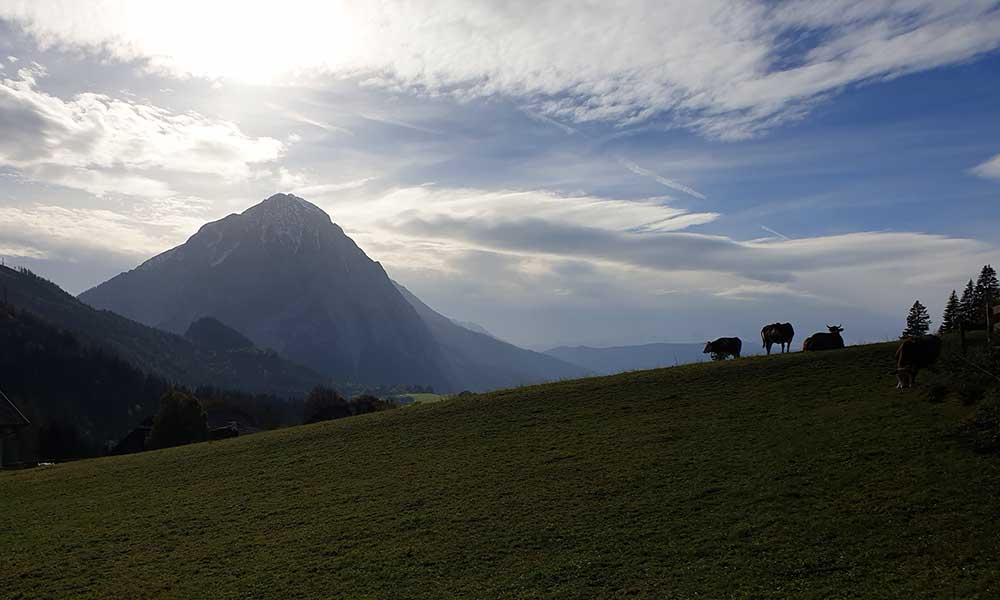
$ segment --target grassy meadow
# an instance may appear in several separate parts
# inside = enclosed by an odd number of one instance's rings
[[[972,410],[953,395],[929,403],[926,388],[894,390],[892,343],[808,355],[800,353],[677,367],[513,389],[228,440],[0,474],[0,598],[38,598],[539,598],[998,598],[1000,592],[1000,459],[974,452],[953,434],[958,422]]]
[[[437,402],[449,398],[450,396],[442,394],[430,393],[410,393],[397,396],[397,397],[412,398],[414,403],[418,404],[421,403],[430,403]]]

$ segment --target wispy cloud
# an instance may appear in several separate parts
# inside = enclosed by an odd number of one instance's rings
[[[0,244],[0,257],[11,258],[9,257],[26,258],[43,259],[48,256],[46,252],[29,246],[7,244]]]
[[[103,209],[71,209],[57,206],[43,205],[27,208],[0,207],[0,235],[7,239],[43,241],[46,247],[36,251],[46,254],[55,251],[68,255],[79,249],[104,251],[111,254],[141,257],[157,253],[180,241],[174,233],[157,235],[148,224],[120,213]]]
[[[354,180],[334,183],[329,183],[309,185],[293,188],[292,193],[306,197],[316,197],[321,198],[326,195],[335,192],[360,188],[377,179],[376,177],[367,177]]]
[[[995,2],[983,0],[964,2],[859,2],[851,0],[734,3],[727,0],[645,0],[581,5],[571,0],[529,4],[463,0],[339,4],[289,0],[278,5],[251,3],[239,6],[240,28],[232,27],[233,12],[228,4],[181,0],[167,4],[63,1],[3,4],[0,15],[17,21],[46,45],[60,44],[107,52],[123,60],[144,59],[150,68],[176,73],[275,81],[299,80],[317,72],[364,78],[365,83],[398,92],[453,96],[461,99],[510,96],[551,118],[570,122],[607,121],[621,125],[642,122],[665,113],[708,136],[730,139],[750,136],[808,112],[814,103],[849,85],[894,77],[967,60],[1000,47],[1000,15]],[[226,44],[219,44],[218,31],[227,31]],[[260,31],[268,31],[268,43],[261,43]],[[790,35],[802,43],[788,45]]]
[[[680,191],[694,197],[704,200],[706,196],[694,189],[668,178],[662,176],[657,173],[639,166],[633,161],[623,158],[618,159],[622,165],[630,171],[641,176],[649,177],[662,185],[675,190]]]
[[[971,172],[976,175],[981,177],[993,179],[1000,179],[1000,153],[992,158],[982,163],[971,169]]]
[[[324,120],[314,119],[296,111],[290,110],[274,104],[269,104],[269,107],[281,113],[290,120],[315,127],[324,131],[339,133],[351,136],[356,135],[352,131],[342,126],[336,125]]]

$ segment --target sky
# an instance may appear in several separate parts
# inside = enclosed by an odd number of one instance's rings
[[[292,192],[323,208],[386,272],[444,315],[479,324],[503,339],[531,348],[706,340],[728,334],[755,340],[763,323],[792,321],[801,335],[840,323],[849,342],[894,339],[914,299],[927,305],[936,324],[947,295],[1000,255],[1000,2],[926,0],[727,1],[547,1],[189,2],[0,0],[0,255],[79,293],[188,239],[202,224],[248,208],[276,192]]]

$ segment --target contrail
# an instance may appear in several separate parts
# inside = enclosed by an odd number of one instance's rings
[[[573,135],[581,133],[576,129],[559,121],[539,113],[534,112],[525,108],[521,108],[521,111],[527,116],[532,119],[558,128],[568,135]]]
[[[685,193],[692,196],[703,200],[707,199],[705,195],[691,188],[680,183],[667,178],[647,169],[641,167],[635,163],[624,158],[619,158],[620,163],[633,173],[644,176],[650,177],[659,183],[665,186]]]
[[[790,241],[792,239],[787,236],[776,231],[766,226],[760,225],[761,229],[779,237],[786,241]]]

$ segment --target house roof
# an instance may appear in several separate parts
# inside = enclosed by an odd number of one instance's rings
[[[0,392],[0,427],[7,426],[21,426],[30,424],[30,421],[25,416],[1,390]]]

